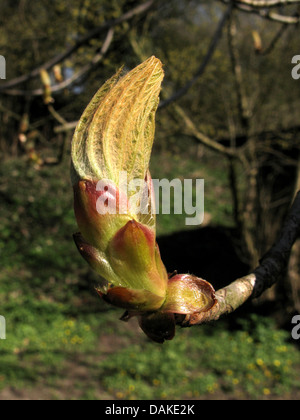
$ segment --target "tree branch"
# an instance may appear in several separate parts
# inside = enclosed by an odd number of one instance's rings
[[[258,54],[265,56],[269,54],[273,51],[277,44],[289,27],[289,25],[285,23],[283,23],[281,27],[275,35],[271,42],[270,42],[269,46],[264,49],[263,49],[260,51],[258,51]]]
[[[206,146],[212,150],[232,158],[239,158],[239,152],[236,148],[227,147],[208,137],[197,129],[193,122],[179,105],[174,105],[175,111],[180,117],[186,126],[190,135],[191,135],[198,141]]]
[[[272,11],[267,9],[263,10],[246,5],[238,4],[236,4],[236,8],[241,11],[253,14],[256,14],[265,19],[276,22],[284,24],[292,25],[296,25],[300,23],[300,18],[298,15],[290,16],[283,15],[276,12],[272,12]]]
[[[95,28],[79,40],[72,46],[67,49],[63,52],[53,57],[53,58],[39,66],[26,75],[21,76],[14,79],[5,83],[2,83],[0,87],[0,91],[5,91],[27,81],[39,76],[41,70],[49,70],[56,65],[60,63],[69,57],[83,45],[90,41],[90,39],[94,38],[101,33],[114,27],[126,21],[130,20],[134,17],[145,12],[151,8],[154,4],[156,0],[150,0],[134,8],[124,14],[120,17],[111,21],[107,22],[100,26]]]
[[[65,124],[61,125],[58,126],[54,128],[54,132],[57,134],[74,130],[78,124],[78,121],[72,121],[74,122],[69,122]]]
[[[216,292],[217,303],[210,311],[191,315],[184,317],[177,315],[177,323],[182,326],[186,327],[211,321],[217,320],[222,316],[230,313],[234,311],[248,300],[259,297],[263,292],[274,285],[287,268],[292,248],[300,232],[300,191],[299,191],[291,208],[283,228],[277,241],[268,253],[262,259],[258,268],[251,274],[237,280],[228,286]]]
[[[237,42],[237,31],[236,18],[233,13],[229,22],[228,29],[228,43],[230,58],[231,58],[232,70],[234,77],[238,111],[239,111],[240,122],[244,132],[247,136],[249,129],[249,121],[251,116],[251,112],[244,84],[242,66],[240,60]]]
[[[286,6],[300,4],[300,0],[272,0],[268,1],[246,0],[219,0],[224,4],[228,5],[228,4],[232,3],[235,8],[243,12],[254,14],[256,14],[263,18],[276,22],[289,25],[296,25],[300,23],[300,18],[298,12],[291,16],[287,16],[270,10],[275,7],[282,6]]]
[[[234,4],[235,3],[243,5],[249,5],[255,8],[269,8],[288,5],[300,4],[300,0],[250,0],[234,0]]]
[[[188,91],[196,82],[203,74],[213,55],[220,40],[223,33],[223,30],[228,19],[231,14],[233,6],[231,3],[227,8],[219,23],[216,31],[211,41],[210,45],[206,54],[199,68],[194,76],[191,80],[187,82],[185,86],[180,89],[167,99],[160,102],[159,108],[163,108],[167,106],[171,103],[177,100],[186,94]]]
[[[107,34],[101,49],[99,53],[94,56],[90,63],[87,64],[80,70],[72,76],[62,82],[57,84],[50,87],[52,93],[56,93],[61,91],[65,89],[73,84],[80,79],[85,76],[101,62],[108,50],[113,40],[114,28],[110,28]],[[14,89],[4,90],[5,94],[13,96],[42,96],[44,93],[44,89],[26,90]]]

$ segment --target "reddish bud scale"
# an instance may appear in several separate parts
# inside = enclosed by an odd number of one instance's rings
[[[119,214],[119,204],[121,199],[123,203],[128,203],[126,196],[121,195],[118,189],[111,183],[109,187],[109,191],[97,191],[97,186],[98,182],[94,181],[83,180],[74,186],[74,206],[75,214],[79,228],[84,238],[90,242],[94,246],[104,250],[113,234],[126,223],[130,220],[130,216],[127,214]],[[104,214],[100,214],[97,208],[97,203],[100,198],[102,203],[107,203],[106,210],[108,211]]]

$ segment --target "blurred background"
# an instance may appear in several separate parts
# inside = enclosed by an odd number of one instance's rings
[[[107,305],[96,296],[97,277],[79,255],[71,236],[77,229],[73,212],[72,191],[69,175],[71,139],[78,119],[98,88],[122,66],[128,71],[153,54],[161,59],[166,73],[157,118],[156,136],[151,164],[152,178],[205,179],[205,220],[202,226],[192,229],[185,226],[185,215],[158,215],[158,239],[163,259],[169,271],[190,272],[208,280],[218,289],[252,270],[275,240],[300,184],[300,81],[292,78],[292,57],[300,54],[299,35],[299,5],[262,8],[243,1],[159,0],[56,0],[50,1],[2,0],[0,7],[0,54],[6,58],[6,80],[0,80],[0,314],[7,319],[7,339],[0,342],[0,399],[300,399],[300,366],[299,347],[291,338],[291,317],[300,312],[300,240],[294,245],[288,270],[275,287],[223,320],[204,326],[178,330],[174,341],[159,345],[149,341],[134,320],[124,323],[118,320],[123,312]]]

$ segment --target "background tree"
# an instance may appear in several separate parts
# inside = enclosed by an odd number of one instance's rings
[[[187,149],[196,142],[210,148],[228,161],[228,178],[231,188],[235,220],[240,233],[241,255],[254,270],[259,259],[274,242],[297,190],[299,157],[298,84],[291,77],[291,58],[298,53],[297,48],[299,13],[299,1],[195,1],[191,0],[166,2],[158,1],[101,1],[79,0],[71,3],[59,0],[53,1],[50,10],[47,2],[42,1],[37,5],[25,0],[20,0],[16,5],[7,0],[2,2],[0,46],[2,54],[7,58],[9,80],[0,84],[1,100],[1,123],[0,142],[2,154],[20,156],[24,154],[37,165],[56,164],[60,162],[82,109],[102,82],[123,62],[126,68],[131,68],[143,59],[155,53],[166,64],[166,79],[160,113],[157,144],[162,148],[171,148],[178,151]],[[295,298],[299,293],[294,282],[281,282],[276,297]]]

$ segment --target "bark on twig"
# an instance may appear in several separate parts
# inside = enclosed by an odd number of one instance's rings
[[[240,122],[243,130],[247,137],[249,133],[249,127],[251,115],[251,112],[247,96],[244,82],[243,73],[241,62],[239,55],[239,50],[237,42],[238,31],[237,27],[236,18],[235,14],[233,14],[229,22],[228,29],[228,42],[229,52],[231,60],[232,70],[234,76],[236,96],[237,96],[237,105],[239,113]]]
[[[277,241],[267,254],[263,257],[258,268],[251,274],[237,280],[228,286],[216,292],[217,303],[210,311],[186,316],[183,320],[182,316],[177,316],[177,323],[184,327],[201,324],[205,322],[217,320],[222,316],[232,312],[245,303],[248,299],[257,298],[266,290],[274,285],[287,268],[292,248],[300,232],[300,191],[299,191],[279,237]]]
[[[111,44],[113,40],[114,30],[112,27],[108,32],[105,39],[100,52],[96,54],[90,62],[84,66],[77,72],[69,78],[55,85],[49,86],[50,93],[56,93],[60,92],[65,89],[68,88],[81,79],[86,76],[101,62],[108,51]],[[44,89],[27,90],[15,89],[10,89],[3,92],[6,94],[12,96],[26,96],[24,97],[40,96],[44,95]]]
[[[237,149],[225,146],[218,142],[210,138],[198,130],[193,122],[179,105],[174,104],[174,108],[176,112],[185,126],[189,135],[193,137],[199,142],[212,150],[220,153],[224,155],[231,158],[239,158],[242,156]]]
[[[248,13],[255,14],[265,19],[284,24],[289,25],[296,25],[300,22],[300,18],[298,13],[291,15],[285,15],[272,10],[276,7],[280,7],[298,5],[300,4],[300,0],[265,0],[267,1],[259,0],[221,0],[222,3],[227,5],[231,3],[237,10]]]
[[[289,25],[295,25],[299,24],[300,20],[299,16],[297,15],[287,16],[289,15],[283,15],[268,9],[261,9],[255,8],[251,6],[239,4],[237,4],[236,7],[239,10],[243,12],[254,14],[256,14],[261,17],[271,21]]]
[[[238,4],[247,5],[249,5],[256,8],[270,8],[280,6],[298,4],[300,3],[300,0],[250,0],[235,0],[234,2]]]

